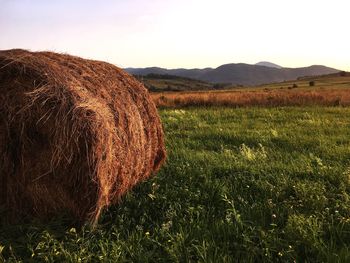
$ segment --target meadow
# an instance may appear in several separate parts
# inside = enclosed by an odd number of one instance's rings
[[[158,175],[136,187],[124,197],[121,204],[106,211],[97,229],[92,230],[87,226],[75,228],[69,224],[69,218],[63,216],[47,223],[34,222],[18,225],[7,225],[2,222],[0,229],[0,261],[13,262],[236,262],[350,262],[350,107],[247,107],[239,108],[217,107],[190,107],[179,109],[160,109],[165,131],[169,159]]]
[[[350,106],[350,76],[348,72],[343,74],[334,74],[316,77],[306,77],[298,80],[279,83],[275,83],[251,87],[236,87],[234,86],[228,87],[224,90],[213,90],[198,91],[191,89],[179,92],[157,92],[151,94],[154,101],[158,107],[175,108],[179,108],[191,106],[218,106],[241,107],[260,106],[267,107],[290,106]],[[189,83],[187,86],[190,87]]]

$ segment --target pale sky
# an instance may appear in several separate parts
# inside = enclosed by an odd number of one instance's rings
[[[314,64],[321,64],[350,72],[350,0],[171,0],[0,0],[0,49],[23,48],[33,50],[47,50],[68,53],[88,58],[108,61],[122,67],[136,67],[157,66],[171,68],[183,67],[188,68],[216,67],[226,63],[247,63],[251,64],[261,61],[268,61],[288,67],[308,66]]]

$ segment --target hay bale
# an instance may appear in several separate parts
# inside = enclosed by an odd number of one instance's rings
[[[103,208],[117,202],[124,193],[136,184],[158,170],[165,158],[165,151],[162,128],[156,108],[144,86],[122,70],[108,63],[83,59],[77,57],[49,52],[31,52],[23,50],[0,51],[0,205],[5,207],[12,219],[31,217],[47,218],[62,212],[68,212],[81,222],[88,221],[96,223]]]

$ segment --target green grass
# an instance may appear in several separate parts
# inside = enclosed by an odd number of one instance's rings
[[[80,262],[104,261],[109,262],[275,262],[280,261],[295,262],[350,262],[350,108],[296,108],[256,108],[231,109],[227,108],[189,108],[185,110],[162,110],[161,115],[164,123],[169,157],[166,165],[157,176],[138,186],[125,197],[121,205],[111,208],[104,215],[100,226],[94,231],[86,227],[80,230],[68,226],[64,218],[54,220],[47,224],[33,223],[28,225],[0,226],[0,260],[32,262]]]

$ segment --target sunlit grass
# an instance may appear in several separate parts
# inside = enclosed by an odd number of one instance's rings
[[[213,106],[245,107],[256,106],[270,107],[291,106],[350,106],[350,94],[349,89],[337,89],[333,88],[321,89],[313,89],[315,88],[304,89],[300,88],[296,89],[280,89],[272,88],[270,89],[254,89],[222,91],[200,92],[175,92],[153,93],[152,98],[156,105],[161,108],[178,108],[200,106],[204,107]]]
[[[95,230],[73,228],[63,219],[58,219],[46,224],[35,223],[27,225],[2,226],[0,230],[0,260],[16,261],[79,262],[103,261],[112,262],[216,262],[305,261],[314,262],[319,261],[350,262],[350,108],[333,107],[329,108],[233,108],[207,108],[168,109],[160,111],[164,125],[169,156],[166,165],[157,176],[138,186],[124,198],[123,203],[106,211],[99,227]]]

